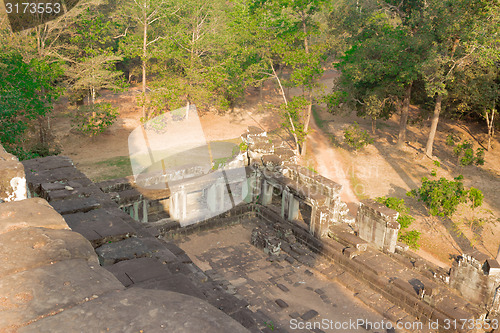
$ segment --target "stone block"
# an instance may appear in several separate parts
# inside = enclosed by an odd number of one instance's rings
[[[273,169],[282,165],[282,161],[278,156],[274,154],[269,154],[271,155],[263,155],[261,159],[262,159],[262,164],[267,168],[270,170],[274,170]]]
[[[118,193],[118,204],[121,205],[129,205],[142,200],[143,196],[141,192],[134,188],[133,188],[119,192]]]
[[[117,262],[136,258],[147,257],[152,257],[152,252],[145,243],[144,244],[140,238],[132,237],[116,242],[106,243],[99,247],[95,250],[99,258],[99,262],[104,266],[111,265]]]
[[[126,190],[132,189],[132,185],[133,179],[125,178],[118,178],[120,179],[107,180],[96,184],[102,191],[106,193],[113,192],[120,192]]]
[[[288,308],[289,306],[286,302],[281,299],[276,299],[275,301],[278,306],[283,309],[284,308]]]
[[[26,160],[22,162],[26,169],[31,171],[36,172],[44,170],[48,170],[69,167],[73,167],[73,163],[69,157],[63,156],[48,156],[46,157],[36,158],[34,159]]]
[[[89,332],[172,332],[182,333],[203,332],[209,333],[230,332],[238,333],[249,332],[243,326],[225,314],[199,299],[174,292],[157,290],[149,290],[138,288],[130,288],[123,291],[113,292],[62,312],[54,316],[47,317],[20,329],[18,333],[39,332],[63,333],[84,331]]]
[[[27,200],[4,203],[0,204],[0,234],[8,232],[17,229],[32,227],[42,227],[52,229],[70,229],[64,220],[44,199],[38,198],[25,199]]]
[[[89,264],[98,266],[99,264],[93,248],[87,240],[79,234],[68,230],[56,230],[30,227],[16,230],[6,233],[0,235],[0,269],[0,278],[12,274],[55,263],[63,260],[78,259],[85,259]]]
[[[352,259],[360,254],[359,250],[353,247],[348,247],[343,250],[343,254],[349,258],[350,259]]]
[[[67,200],[55,201],[51,203],[52,207],[59,213],[62,215],[75,213],[82,212],[87,212],[100,207],[101,205],[99,201],[93,198],[73,198]]]
[[[81,234],[94,244],[94,246],[98,246],[107,241],[116,241],[136,234],[135,229],[133,228],[120,217],[113,214],[111,210],[101,209],[97,209],[84,213],[66,214],[64,218],[72,230]]]
[[[106,266],[106,269],[115,275],[119,281],[123,283],[123,285],[128,286],[137,283],[149,280],[165,278],[171,276],[171,273],[166,266],[157,260],[152,258],[139,258],[122,261],[110,266]]]
[[[360,201],[356,221],[359,232],[359,237],[367,241],[372,243],[380,249],[394,254],[396,246],[398,231],[400,226],[397,220],[399,213],[371,199]]]
[[[51,191],[47,193],[46,199],[50,202],[61,200],[66,200],[76,198],[87,198],[91,197],[97,199],[103,196],[103,192],[96,186],[92,184],[92,185],[84,187],[79,187],[75,188],[70,186],[65,186],[65,188]],[[42,189],[43,191],[43,184]]]
[[[308,310],[310,311],[305,312],[300,318],[305,321],[307,321],[315,317],[319,314],[317,311],[313,310]]]
[[[276,286],[281,290],[284,292],[288,292],[289,290],[285,285],[281,284],[277,284]]]
[[[78,182],[82,179],[88,179],[84,174],[73,166],[69,167],[64,167],[55,169],[35,170],[31,168],[25,168],[27,182],[33,184],[35,189],[40,189],[40,184],[45,183],[63,182],[74,181]]]
[[[5,328],[24,324],[61,311],[113,290],[124,288],[113,275],[96,265],[89,265],[86,259],[71,259],[6,276],[0,279],[0,325],[0,332]]]

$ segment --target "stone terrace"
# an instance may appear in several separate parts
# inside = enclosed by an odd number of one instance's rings
[[[253,331],[261,331],[253,318],[255,314],[247,309],[245,302],[227,293],[203,273],[180,248],[172,243],[157,240],[121,210],[64,157],[50,157],[24,162],[30,193],[40,197],[30,199],[16,198],[18,201],[0,203],[0,254],[2,258],[0,273],[0,332],[66,332],[87,331],[136,332],[141,331],[202,332],[248,332],[238,321],[242,322]],[[3,200],[10,200],[9,187],[4,186],[1,194]],[[105,261],[97,256],[94,247],[99,245]],[[23,169],[23,165],[17,161],[16,172]],[[2,178],[11,174],[1,171]],[[226,308],[223,304],[231,304],[231,309]],[[100,267],[99,260],[105,265]],[[10,170],[10,162],[6,167]]]

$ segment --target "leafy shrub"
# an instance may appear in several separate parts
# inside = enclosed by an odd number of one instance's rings
[[[344,130],[344,140],[347,145],[355,150],[358,150],[368,145],[373,143],[373,139],[371,138],[366,130],[362,130],[357,122],[353,122],[355,123],[351,125]]]
[[[435,166],[440,167],[441,165],[439,161],[438,160],[434,160],[433,163]]]
[[[7,145],[5,147],[6,151],[16,156],[20,161],[49,156],[53,155],[57,155],[61,153],[61,149],[57,144],[52,148],[49,144],[45,143],[37,143],[27,150],[21,146],[17,146]]]
[[[485,161],[484,159],[485,151],[483,148],[478,148],[476,151],[476,155],[475,164],[478,165],[484,165]]]
[[[482,205],[484,196],[482,192],[482,191],[479,190],[475,188],[471,187],[469,190],[468,195],[468,199],[470,200],[472,209],[473,208],[476,208]]]
[[[449,146],[454,146],[455,144],[456,137],[452,134],[449,134],[446,138],[446,144]]]
[[[415,219],[414,217],[408,214],[410,210],[405,204],[405,200],[392,197],[379,197],[375,199],[375,200],[398,212],[399,213],[398,222],[401,227],[400,227],[398,235],[398,240],[404,243],[414,250],[416,250],[421,246],[417,244],[420,237],[420,232],[416,230],[406,231],[408,232],[403,233],[403,230],[407,229],[412,223]]]
[[[430,214],[436,216],[450,216],[456,211],[458,204],[470,201],[473,208],[479,207],[482,203],[483,195],[480,190],[473,188],[467,190],[461,181],[463,177],[459,176],[452,180],[448,180],[444,178],[440,178],[439,180],[430,180],[425,177],[422,178],[422,184],[420,188],[411,191],[407,193],[410,196],[417,197],[419,201],[423,201],[429,208]]]
[[[392,197],[377,197],[376,201],[385,205],[389,208],[393,209],[400,213],[397,221],[400,225],[400,229],[398,235],[398,240],[406,244],[413,249],[417,249],[420,247],[417,243],[420,237],[420,232],[414,230],[403,233],[403,230],[407,229],[415,220],[415,218],[408,214],[410,210],[405,204],[403,199],[400,199]]]
[[[431,176],[436,176],[437,175],[437,171],[434,169],[432,169],[431,172]]]
[[[389,208],[395,210],[400,213],[399,218],[398,216],[397,222],[401,225],[400,230],[408,228],[415,219],[415,218],[408,214],[410,210],[404,203],[404,199],[400,199],[393,197],[376,197],[376,201],[383,204]]]
[[[420,245],[419,246],[418,241],[420,238],[421,233],[420,232],[415,230],[412,230],[398,236],[398,240],[406,244],[411,248],[417,250],[415,249],[419,249]]]
[[[118,115],[117,107],[112,107],[110,103],[98,103],[98,104],[83,106],[79,108],[74,117],[72,126],[81,132],[92,137],[103,132],[114,123]]]
[[[457,163],[463,166],[472,165],[470,164],[483,165],[484,163],[484,149],[478,148],[476,152],[474,152],[473,146],[471,142],[465,140],[465,141],[453,148],[454,155],[457,156]]]

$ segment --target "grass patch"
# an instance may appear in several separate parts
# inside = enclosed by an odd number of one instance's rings
[[[115,179],[124,177],[129,176],[133,174],[131,167],[130,160],[128,156],[118,156],[105,160],[94,163],[89,165],[84,166],[91,170],[92,175],[95,173],[95,176],[89,176],[93,182],[98,182],[111,179]]]

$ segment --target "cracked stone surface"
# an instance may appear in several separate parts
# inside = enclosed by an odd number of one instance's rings
[[[29,332],[80,332],[84,326],[86,332],[173,332],[182,333],[205,332],[209,333],[222,332],[241,333],[249,331],[233,319],[208,304],[194,297],[168,291],[148,290],[134,287],[123,291],[113,292],[85,303],[77,307],[63,311],[56,316],[47,317],[19,330],[20,333]]]

